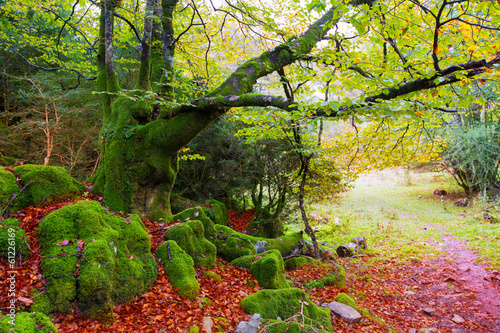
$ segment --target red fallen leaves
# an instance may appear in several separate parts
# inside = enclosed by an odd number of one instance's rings
[[[234,210],[228,210],[229,218],[229,224],[228,222],[229,227],[230,227],[236,231],[240,232],[244,232],[248,226],[253,220],[255,217],[255,212],[253,209],[247,210],[241,213]]]

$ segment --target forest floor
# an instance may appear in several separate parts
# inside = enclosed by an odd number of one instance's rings
[[[296,286],[304,288],[314,303],[331,302],[339,292],[350,294],[361,308],[367,309],[371,315],[354,326],[332,317],[335,332],[451,332],[455,333],[500,332],[500,225],[480,218],[488,204],[475,203],[468,207],[454,207],[453,202],[463,197],[446,176],[431,174],[406,174],[395,170],[364,175],[357,180],[355,188],[333,201],[325,201],[311,205],[311,213],[325,217],[311,222],[319,229],[316,236],[334,250],[337,246],[348,243],[353,236],[365,236],[369,248],[353,258],[339,258],[335,261],[346,269],[347,288],[327,287],[307,289],[307,281],[325,275],[325,269],[307,266],[286,273]],[[194,302],[178,297],[161,266],[156,282],[149,292],[129,303],[115,306],[115,323],[108,325],[82,318],[76,311],[69,314],[52,314],[51,318],[61,332],[187,332],[192,325],[202,326],[203,320],[213,322],[212,332],[234,332],[236,324],[250,317],[239,306],[240,300],[260,288],[247,270],[230,266],[220,259],[211,271],[221,276],[221,282],[204,275],[205,269],[197,269],[196,275],[200,285],[200,295]],[[33,253],[29,259],[17,268],[19,296],[27,297],[32,286],[43,290],[44,282],[40,267],[40,258]],[[20,220],[32,242],[32,251],[40,253],[33,235],[39,222],[47,213],[73,202],[69,201],[41,208],[31,207],[15,215]],[[0,308],[5,308],[7,298],[4,294],[5,269],[0,268]],[[241,228],[248,216],[232,212],[232,223]],[[163,241],[163,234],[151,233],[153,250]],[[432,194],[435,189],[446,189],[450,194],[442,198]],[[158,223],[144,220],[149,230],[158,229]],[[301,224],[291,223],[288,229],[299,229]],[[19,302],[19,311],[28,306]],[[82,200],[100,198],[88,196]]]

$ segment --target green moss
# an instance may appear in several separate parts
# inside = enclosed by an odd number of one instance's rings
[[[305,265],[315,265],[320,263],[320,261],[309,257],[304,257],[300,256],[302,257],[294,257],[286,260],[284,264],[285,264],[285,268],[289,270],[295,270]]]
[[[215,224],[227,226],[229,218],[228,212],[225,205],[221,202],[214,199],[212,199],[207,202],[210,206],[209,205],[209,209],[213,214],[214,218],[213,220]]]
[[[216,247],[205,238],[204,227],[201,221],[197,220],[189,220],[189,221],[182,223],[171,228],[166,231],[167,239],[176,241],[179,246],[190,255],[198,266],[205,268],[210,268],[215,266],[216,256]]]
[[[177,194],[172,194],[170,198],[171,208],[172,214],[176,214],[181,213],[181,212],[190,208],[193,208],[198,205],[194,202]]]
[[[286,281],[286,277],[284,269],[284,263],[281,254],[276,250],[271,250],[261,254],[259,259],[252,264],[250,270],[261,286],[265,288],[272,289],[288,288],[289,286],[288,282]]]
[[[285,320],[297,314],[301,309],[305,317],[313,320],[315,328],[326,330],[332,332],[330,309],[316,306],[311,300],[307,299],[305,292],[299,288],[274,289],[268,289],[262,290],[254,294],[248,296],[241,300],[241,306],[247,313],[259,313],[263,319],[277,319],[278,317]]]
[[[31,204],[38,205],[57,198],[65,198],[73,196],[86,189],[85,185],[78,182],[69,175],[64,168],[60,167],[37,165],[22,165],[14,168],[14,171],[22,181],[26,187],[23,192],[26,200]]]
[[[157,276],[157,265],[150,251],[151,244],[147,230],[138,216],[134,215],[126,219],[109,213],[96,201],[81,201],[73,205],[64,207],[46,216],[40,223],[38,231],[38,239],[44,256],[56,258],[46,258],[42,260],[42,271],[46,279],[47,293],[51,303],[52,310],[60,312],[70,312],[78,299],[78,308],[85,315],[93,319],[110,320],[112,316],[112,305],[130,301],[150,288]],[[60,254],[76,254],[80,251],[84,256]],[[67,245],[56,244],[67,240]]]
[[[157,256],[165,266],[165,270],[174,287],[179,288],[179,296],[184,296],[190,300],[194,300],[198,294],[199,290],[199,284],[195,277],[194,262],[191,256],[186,253],[175,241],[169,240],[158,247],[156,252]]]
[[[280,252],[276,250],[271,250],[261,254],[241,257],[234,260],[230,263],[231,265],[245,268],[249,268],[251,272],[262,287],[272,289],[288,288],[290,284],[286,281],[286,277],[284,269],[284,263]]]
[[[209,277],[214,280],[220,283],[222,280],[221,276],[216,273],[215,273],[211,271],[206,271],[202,274],[205,276]]]
[[[217,248],[218,256],[222,258],[227,261],[231,261],[243,256],[252,255],[256,253],[252,240],[258,241],[258,239],[248,235],[240,234],[228,227],[219,225],[215,225],[215,229],[217,234],[215,241],[213,242]],[[245,236],[240,238],[240,235]]]
[[[15,323],[11,316],[5,316],[0,319],[0,332],[5,333],[9,332],[24,333],[57,333],[58,331],[54,324],[50,320],[45,314],[32,312],[33,313],[24,312],[20,312],[15,315]]]
[[[182,221],[188,218],[191,220],[198,220],[202,222],[204,231],[204,235],[206,239],[212,242],[215,238],[216,234],[216,230],[215,230],[213,221],[206,215],[202,207],[196,207],[190,208],[185,210],[180,213],[174,215],[171,220],[174,221],[178,220]]]
[[[5,213],[12,213],[17,211],[27,206],[31,203],[25,198],[25,193],[22,192],[16,197],[11,201],[14,195],[16,195],[21,191],[21,187],[19,187],[16,180],[16,176],[11,172],[7,171],[2,168],[0,171],[0,215],[3,215]],[[8,207],[10,201],[11,203]]]
[[[199,333],[200,331],[200,329],[196,326],[191,326],[188,333]]]
[[[17,219],[12,218],[4,220],[0,220],[0,257],[8,258],[11,264],[18,258],[20,253],[23,260],[27,259],[30,255],[29,250],[24,240],[25,230],[19,227],[20,223]]]
[[[353,298],[348,295],[344,293],[338,293],[334,298],[334,300],[340,303],[342,303],[351,307],[357,310],[359,309],[356,303]]]
[[[332,269],[327,275],[315,280],[308,281],[304,284],[306,288],[321,288],[325,286],[335,286],[341,288],[345,288],[346,284],[345,279],[345,270],[340,266],[335,264]],[[323,264],[327,270],[329,268],[327,264]]]
[[[33,300],[33,302],[30,307],[30,312],[34,312],[48,314],[52,311],[51,310],[50,300],[47,294],[43,293],[41,293],[38,289],[34,288],[30,290],[30,295]]]
[[[16,160],[16,159],[12,157],[8,157],[4,156],[2,152],[0,150],[0,165],[6,166],[10,166],[14,164]]]

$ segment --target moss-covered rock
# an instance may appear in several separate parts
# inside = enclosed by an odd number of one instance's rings
[[[0,257],[8,258],[16,261],[20,253],[23,260],[29,258],[29,250],[24,240],[25,230],[20,227],[20,223],[17,219],[11,218],[10,219],[0,220]]]
[[[215,266],[216,258],[216,253],[217,253],[215,245],[210,242],[205,238],[204,227],[201,221],[197,220],[189,220],[189,221],[182,223],[171,228],[166,231],[166,235],[169,240],[174,240],[186,253],[190,255],[198,266],[205,268],[210,268]]]
[[[26,187],[23,191],[26,199],[32,204],[38,205],[56,198],[70,197],[87,189],[84,185],[78,182],[69,175],[64,168],[60,167],[37,165],[23,165],[14,167],[14,172],[22,181]]]
[[[320,261],[312,258],[310,257],[305,257],[302,256],[298,257],[293,257],[289,259],[288,259],[284,262],[285,266],[286,269],[291,270],[295,270],[305,265],[316,265],[320,263]]]
[[[358,309],[358,307],[356,303],[353,298],[348,295],[344,293],[338,293],[334,298],[334,300],[340,303],[347,305],[356,309]]]
[[[10,316],[5,316],[0,318],[0,333],[6,333],[10,332],[21,333],[57,333],[58,331],[54,324],[50,320],[45,314],[32,312],[33,313],[24,312],[20,312],[15,315],[15,320]]]
[[[156,251],[157,256],[165,266],[165,270],[174,287],[179,288],[178,294],[192,300],[196,299],[199,291],[199,284],[195,277],[194,261],[191,256],[186,253],[175,241],[169,240],[158,247]]]
[[[24,194],[22,192],[18,197],[13,197],[20,192],[21,188],[18,184],[16,180],[16,176],[12,172],[8,171],[3,168],[0,168],[0,215],[3,215],[5,213],[10,213],[15,212],[29,205],[29,202],[24,198]]]
[[[43,293],[42,293],[36,288],[34,288],[30,290],[30,295],[33,300],[33,302],[30,307],[30,312],[34,312],[48,314],[52,311],[51,310],[50,300],[47,294]]]
[[[66,312],[71,310],[77,299],[79,310],[88,317],[104,320],[111,319],[113,305],[129,301],[148,290],[156,279],[158,270],[156,262],[150,251],[151,244],[148,232],[140,218],[134,214],[127,219],[111,214],[96,201],[81,201],[69,206],[64,207],[46,216],[39,224],[38,239],[44,256],[49,257],[42,260],[41,268],[46,280],[47,292],[53,311]],[[70,255],[79,253],[83,255]]]
[[[341,288],[346,288],[345,274],[345,270],[340,265],[334,264],[331,266],[327,264],[319,263],[325,267],[325,270],[329,270],[328,274],[318,279],[308,281],[304,284],[306,288],[321,288],[325,286],[333,286]]]
[[[214,217],[213,222],[218,225],[222,225],[227,226],[229,219],[229,215],[226,206],[221,202],[214,199],[207,201],[207,203],[209,206],[208,208],[212,213]]]
[[[12,157],[8,157],[3,155],[2,151],[0,151],[0,165],[3,166],[9,166],[13,165],[16,161],[16,159]]]
[[[280,252],[276,250],[271,250],[264,253],[256,255],[237,258],[230,263],[231,265],[249,269],[261,286],[265,288],[272,289],[288,288],[291,285],[287,282],[284,267],[284,263]]]
[[[222,281],[222,277],[218,274],[214,272],[210,271],[205,271],[203,274],[203,275],[212,279],[219,283],[223,282]]]
[[[174,215],[171,220],[174,221],[178,220],[181,221],[188,219],[193,220],[198,220],[202,222],[204,231],[204,237],[208,240],[212,242],[215,240],[216,234],[213,221],[207,216],[202,207],[195,207],[183,211],[180,213]],[[183,246],[179,244],[181,247]]]
[[[177,214],[181,212],[190,208],[193,208],[197,206],[197,204],[189,199],[183,197],[177,194],[172,194],[170,198],[171,208],[172,214]]]
[[[229,261],[244,255],[248,255],[265,252],[272,249],[279,250],[283,257],[284,257],[293,253],[300,253],[302,244],[302,232],[291,233],[278,238],[265,238],[257,237],[237,232],[228,227],[217,225],[215,227],[217,237],[214,242],[217,248],[219,255]]]
[[[256,253],[255,247],[251,240],[259,241],[258,239],[251,236],[245,237],[241,237],[238,235],[243,235],[236,232],[232,229],[228,227],[219,225],[214,225],[217,233],[217,237],[213,243],[214,243],[217,248],[218,256],[222,258],[227,261],[231,261],[243,256],[252,255]]]
[[[248,296],[241,300],[241,306],[247,313],[259,313],[263,319],[280,319],[285,320],[298,314],[302,310],[303,315],[307,318],[312,320],[315,328],[330,332],[333,330],[331,323],[330,309],[316,306],[311,300],[307,299],[305,292],[297,288],[287,288],[285,289],[265,289]],[[301,321],[302,317],[298,319]]]

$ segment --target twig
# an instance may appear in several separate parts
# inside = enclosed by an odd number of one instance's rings
[[[171,255],[170,247],[170,243],[167,243],[168,255],[169,261],[170,261],[172,260]]]
[[[33,183],[38,183],[42,184],[43,187],[45,185],[39,181],[31,181],[23,187],[17,194],[13,195],[11,199],[8,203],[7,205],[3,210],[3,212],[5,212],[4,216],[7,215],[8,209],[10,205],[11,205],[15,198],[17,198],[25,188],[29,185]]]
[[[67,253],[61,254],[62,255],[50,256],[45,256],[41,255],[33,250],[31,248],[27,242],[26,240],[26,236],[24,234],[24,241],[30,251],[40,257],[44,259],[54,258],[58,258],[62,256],[68,255],[71,256],[83,256],[85,260],[89,263],[89,260],[81,253],[80,252],[71,254]]]
[[[187,221],[191,219],[189,217],[179,222],[169,226],[163,227],[158,228],[151,231],[149,231],[149,234],[164,230],[167,230],[182,223]]]

